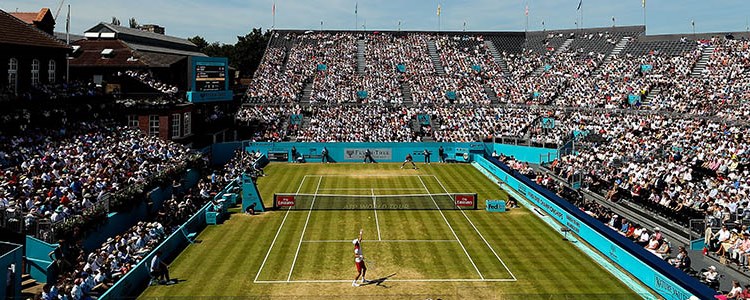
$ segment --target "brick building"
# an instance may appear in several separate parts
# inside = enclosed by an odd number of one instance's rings
[[[68,46],[58,41],[51,35],[0,9],[0,61],[0,73],[4,78],[0,82],[0,99],[8,99],[27,92],[31,90],[36,86],[61,83],[65,81],[65,73],[67,61],[65,56],[71,51]],[[48,10],[44,16],[50,16]],[[49,18],[43,16],[42,21]]]

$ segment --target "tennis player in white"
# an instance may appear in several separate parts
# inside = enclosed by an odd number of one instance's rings
[[[355,287],[360,285],[357,282],[361,275],[362,283],[368,283],[369,281],[365,279],[366,271],[367,270],[362,252],[361,244],[363,231],[361,228],[358,238],[353,240],[352,242],[354,245],[354,255],[356,268],[358,273],[351,285]]]

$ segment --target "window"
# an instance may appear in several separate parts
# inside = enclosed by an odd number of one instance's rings
[[[138,115],[128,115],[127,126],[133,128],[139,128],[139,120]]]
[[[186,112],[185,114],[184,112],[183,124],[184,122],[184,136],[187,136],[191,134],[191,114],[190,112]]]
[[[108,58],[112,58],[114,55],[113,49],[110,49],[108,48],[101,51],[101,56],[103,59]]]
[[[180,118],[181,114],[177,113],[178,114],[172,114],[172,138],[176,138],[180,137],[180,131],[181,127]]]
[[[150,115],[149,118],[149,135],[154,136],[158,136],[159,134],[159,116],[157,115]]]
[[[17,80],[18,66],[18,60],[15,58],[10,58],[9,62],[8,75],[8,89],[14,93],[17,93],[17,86],[18,78]]]
[[[31,83],[34,87],[35,86],[39,84],[39,78],[40,62],[38,59],[34,59],[33,61],[32,59],[31,70]]]
[[[56,61],[54,60],[49,60],[48,69],[48,81],[50,84],[54,84],[56,81]]]

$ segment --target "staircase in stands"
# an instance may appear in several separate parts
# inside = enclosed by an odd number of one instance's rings
[[[701,58],[699,60],[693,68],[691,73],[691,77],[695,78],[699,78],[704,77],[702,73],[711,57],[716,47],[712,46],[707,46],[709,47],[704,48]]]
[[[605,65],[612,61],[612,59],[620,55],[621,53],[630,41],[632,37],[623,37],[615,46],[613,49],[601,64],[594,70],[593,75],[596,76],[600,74],[601,70],[601,66]]]
[[[282,64],[280,71],[280,73],[282,73],[286,72],[288,62],[291,50],[291,45],[287,44],[285,46],[285,52]]]
[[[492,104],[499,104],[499,100],[495,91],[486,83],[484,83],[483,86],[484,91],[491,103]]]
[[[311,78],[307,80],[306,80],[303,87],[302,96],[300,100],[300,104],[303,105],[309,105],[312,97],[313,83],[313,79]]]
[[[568,49],[574,40],[575,39],[569,38],[571,39],[567,39],[554,53],[554,56],[557,56],[562,53],[568,50]],[[540,76],[545,70],[545,65],[542,65],[537,68],[532,74],[532,76]]]
[[[409,107],[414,105],[411,90],[411,86],[409,82],[405,81],[403,82],[402,82],[400,87],[403,98],[403,105]]]
[[[21,280],[22,280],[21,288],[22,290],[22,299],[34,299],[34,297],[41,294],[43,290],[43,285],[38,282],[34,279],[28,274],[22,274]]]
[[[441,62],[435,41],[431,40],[430,40],[428,41],[427,42],[428,50],[435,69],[437,74],[440,75],[444,75],[446,74]]]
[[[654,101],[662,92],[661,88],[659,87],[653,87],[648,93],[645,99],[641,102],[641,106],[651,106]],[[651,108],[654,109],[658,109],[656,108]]]
[[[510,74],[509,69],[507,63],[503,58],[500,53],[497,49],[492,41],[488,40],[484,42],[488,50],[493,57],[495,62],[500,68],[504,76],[508,76]]]
[[[366,41],[363,39],[358,39],[357,42],[357,73],[361,75],[365,73],[365,68],[366,64],[365,57]]]

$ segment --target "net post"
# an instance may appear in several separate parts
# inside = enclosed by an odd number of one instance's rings
[[[278,210],[279,208],[277,204],[277,195],[278,194],[274,193],[273,198],[273,206],[274,210]]]
[[[474,200],[474,205],[473,209],[476,210],[478,209],[478,204],[479,200],[478,195],[477,193],[473,193],[474,197],[475,201]]]

